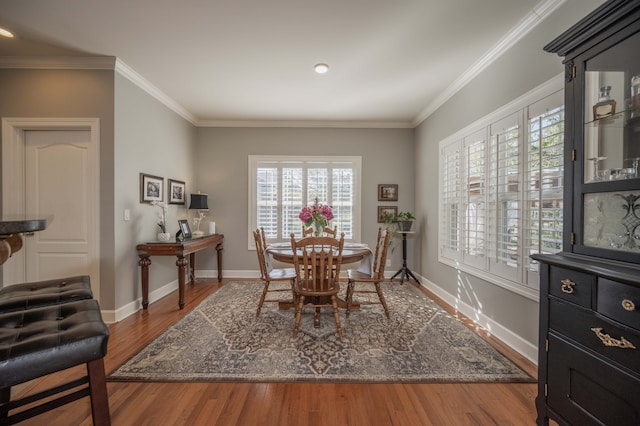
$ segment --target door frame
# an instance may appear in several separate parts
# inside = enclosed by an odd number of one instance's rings
[[[90,132],[90,142],[92,147],[89,158],[90,196],[88,212],[95,218],[94,225],[89,231],[91,240],[90,249],[90,260],[91,285],[95,298],[99,300],[100,288],[100,162],[100,122],[98,118],[2,118],[2,214],[4,218],[25,216],[25,188],[26,182],[25,131],[34,130],[82,130]],[[4,264],[2,270],[2,282],[24,282],[26,275],[26,261],[25,250],[20,250],[12,256],[11,260]]]

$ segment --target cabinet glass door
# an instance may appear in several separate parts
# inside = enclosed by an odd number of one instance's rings
[[[592,183],[610,181],[619,181],[640,178],[640,56],[636,48],[640,43],[640,33],[626,39],[604,52],[587,61],[585,71],[584,106],[584,183]]]

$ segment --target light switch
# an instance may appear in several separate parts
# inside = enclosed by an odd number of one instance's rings
[[[130,220],[130,210],[125,208],[123,216],[125,222]]]

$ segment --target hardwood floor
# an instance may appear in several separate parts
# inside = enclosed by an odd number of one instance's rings
[[[536,383],[424,384],[253,383],[159,383],[107,382],[112,425],[380,425],[535,425],[535,403]],[[118,323],[109,325],[111,333],[105,367],[107,375],[136,353],[160,333],[196,306],[205,298],[221,286],[214,280],[198,280],[194,286],[187,285],[185,310],[178,310],[177,297],[174,293],[151,305],[147,312],[140,311]],[[23,425],[92,425],[88,399],[84,398],[24,422]],[[83,374],[83,368],[74,368],[29,383],[21,387],[19,394],[25,394]],[[536,367],[502,343],[478,330],[493,345],[531,375],[536,376]],[[461,317],[466,323],[471,324],[469,320]]]

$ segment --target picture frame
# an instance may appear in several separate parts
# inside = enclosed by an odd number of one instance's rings
[[[167,199],[169,204],[182,205],[186,205],[186,186],[185,182],[172,179],[168,179],[167,195]]]
[[[188,222],[188,220],[184,219],[182,220],[178,220],[179,228],[181,232],[183,240],[184,239],[189,239],[193,236],[192,235]]]
[[[398,184],[378,184],[378,201],[398,201]]]
[[[388,218],[397,215],[397,206],[378,206],[378,223],[384,223],[388,221]]]
[[[152,201],[163,202],[164,181],[163,177],[156,176],[143,173],[140,173],[140,203],[151,203]]]

